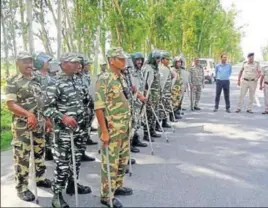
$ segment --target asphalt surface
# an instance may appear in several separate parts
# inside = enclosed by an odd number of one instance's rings
[[[184,105],[187,109],[182,120],[174,125],[176,130],[175,134],[168,130],[167,135],[170,142],[166,143],[163,135],[153,143],[154,155],[151,155],[150,147],[140,148],[141,153],[131,155],[138,161],[133,167],[133,177],[125,176],[125,186],[133,188],[134,195],[120,198],[126,207],[148,207],[209,206],[240,206],[244,207],[257,206],[268,206],[268,121],[268,117],[260,114],[263,110],[263,95],[261,91],[257,90],[254,108],[255,114],[248,114],[244,111],[240,114],[233,113],[229,114],[224,111],[224,101],[222,96],[220,108],[217,113],[212,112],[214,104],[215,84],[206,84],[201,100],[201,112],[190,112],[187,102],[188,97]],[[12,152],[9,150],[1,153],[1,207],[33,207],[37,206],[44,207],[51,206],[52,191],[48,189],[38,189],[40,205],[21,201],[16,195],[14,180],[14,174],[12,162]],[[86,207],[102,207],[99,201],[100,185],[100,156],[97,152],[97,146],[88,146],[87,153],[97,158],[97,162],[82,163],[80,178],[80,183],[92,186],[93,194],[79,196],[79,205]],[[236,85],[237,70],[234,66],[234,74],[232,78],[231,93],[231,110],[235,112],[238,99],[239,89]],[[52,179],[54,166],[53,162],[47,162],[47,177]],[[75,207],[75,197],[64,194],[64,197],[71,207]],[[97,140],[96,134],[93,139]]]

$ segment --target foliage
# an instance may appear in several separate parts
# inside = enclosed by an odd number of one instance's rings
[[[12,134],[10,128],[12,119],[12,115],[11,114],[7,108],[6,104],[3,102],[1,102],[1,150],[4,150],[9,147],[10,144],[12,139]]]
[[[268,61],[268,42],[267,45],[263,47],[262,46],[262,51],[263,59],[264,61]]]

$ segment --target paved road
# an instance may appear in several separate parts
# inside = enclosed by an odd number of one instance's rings
[[[212,206],[268,206],[268,134],[268,123],[267,117],[260,114],[263,109],[263,94],[258,91],[257,96],[257,103],[254,107],[256,114],[250,115],[243,112],[238,115],[234,113],[230,114],[225,113],[223,104],[217,113],[212,113],[215,85],[208,84],[204,90],[201,103],[202,112],[186,112],[183,120],[176,124],[176,134],[168,133],[170,143],[165,142],[164,137],[157,140],[154,144],[155,155],[151,156],[149,147],[141,149],[141,153],[133,155],[137,160],[132,177],[126,176],[125,180],[126,185],[134,189],[134,196],[120,198],[127,207],[143,207]],[[34,207],[35,203],[25,203],[18,199],[14,187],[11,151],[1,152],[1,206]],[[82,163],[80,182],[92,186],[93,193],[85,196],[80,196],[80,206],[95,207],[100,207],[99,198],[100,170],[100,163],[98,159],[96,162]],[[50,190],[44,189],[38,189],[40,197],[40,206],[45,207],[50,206],[52,194]],[[239,90],[233,82],[231,89],[232,110],[235,111]],[[87,150],[90,155],[100,158],[95,147],[90,146]],[[47,175],[51,179],[54,165],[51,161],[47,165]],[[63,195],[71,206],[75,206],[75,197]]]

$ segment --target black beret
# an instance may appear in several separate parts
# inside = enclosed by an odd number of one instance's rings
[[[247,57],[255,56],[254,55],[254,53],[249,53]]]

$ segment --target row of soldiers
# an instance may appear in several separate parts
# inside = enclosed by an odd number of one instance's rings
[[[165,133],[163,128],[171,128],[169,121],[175,122],[182,118],[181,107],[183,95],[186,89],[182,80],[184,61],[182,57],[175,57],[170,64],[172,58],[169,52],[156,50],[149,53],[146,64],[142,53],[137,52],[128,57],[120,47],[112,47],[107,53],[107,70],[104,63],[96,84],[95,103],[89,92],[90,84],[89,68],[90,62],[86,55],[74,53],[66,53],[61,56],[59,64],[61,71],[56,77],[49,76],[48,72],[50,57],[44,53],[38,53],[33,56],[26,52],[18,53],[16,64],[19,70],[18,74],[12,77],[7,81],[6,94],[7,106],[13,114],[12,128],[16,186],[18,196],[25,201],[34,201],[37,197],[28,188],[28,179],[30,158],[34,159],[36,181],[36,185],[40,187],[52,188],[53,192],[52,207],[69,207],[63,198],[62,192],[66,187],[66,193],[73,195],[77,190],[78,194],[91,194],[91,188],[77,183],[81,160],[94,160],[85,155],[87,143],[95,144],[90,138],[90,130],[95,112],[99,125],[99,137],[103,144],[101,151],[101,203],[111,207],[123,207],[122,203],[113,196],[120,195],[131,195],[133,190],[123,186],[123,178],[127,168],[127,163],[132,164],[129,151],[136,152],[140,151],[135,147],[144,147],[148,145],[140,140],[139,130],[143,127],[144,133],[143,140],[152,143],[155,138],[162,137],[157,131]],[[204,79],[203,71],[196,60],[196,64],[192,67],[190,79],[194,100],[191,110],[201,110],[198,106],[202,86]],[[44,162],[45,144],[48,149],[46,154],[51,160],[49,147],[53,148],[53,157],[56,164],[53,183],[44,177],[46,167]],[[30,157],[31,147],[33,147],[33,157]],[[72,160],[72,149],[75,153]]]

